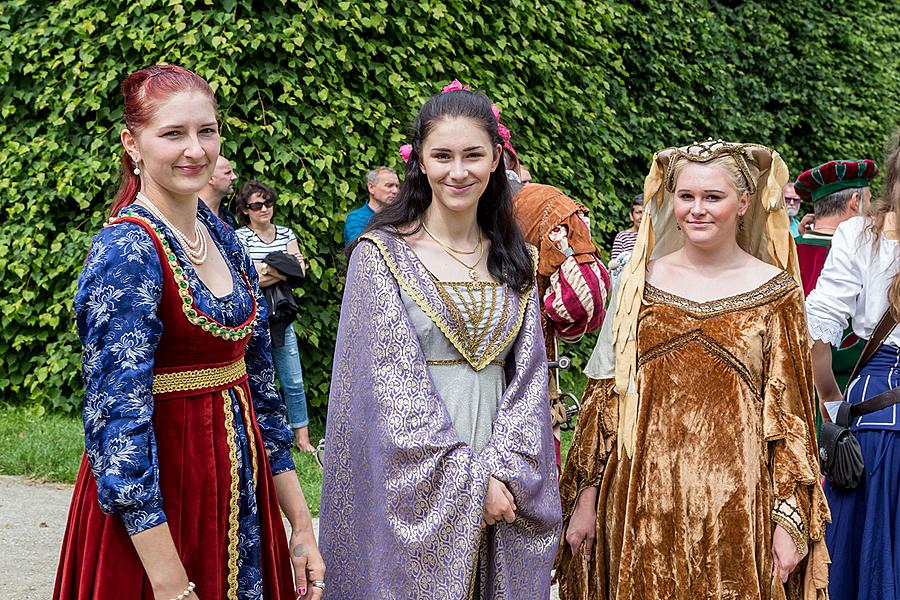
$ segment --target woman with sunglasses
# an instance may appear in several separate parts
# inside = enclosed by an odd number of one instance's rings
[[[241,227],[235,232],[250,256],[259,275],[259,284],[262,289],[286,280],[286,276],[263,260],[273,252],[285,252],[295,257],[304,276],[306,269],[305,259],[300,252],[295,233],[288,227],[276,225],[272,222],[277,195],[272,188],[256,180],[251,180],[244,184],[237,195],[238,216]],[[309,419],[299,351],[293,325],[289,323],[282,334],[278,330],[272,338],[274,367],[287,407],[289,423],[294,432],[294,445],[302,451],[314,452],[315,448],[310,441],[308,430]]]

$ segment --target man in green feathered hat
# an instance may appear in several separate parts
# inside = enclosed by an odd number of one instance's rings
[[[815,224],[813,229],[796,238],[797,252],[804,292],[806,296],[814,289],[831,247],[832,236],[839,224],[868,210],[871,199],[870,182],[879,172],[874,160],[842,160],[830,161],[800,174],[794,184],[794,189],[801,198],[814,203]],[[832,367],[839,386],[843,389],[866,342],[854,335],[849,327],[844,333],[841,344],[832,350]],[[817,409],[817,426],[820,419]]]

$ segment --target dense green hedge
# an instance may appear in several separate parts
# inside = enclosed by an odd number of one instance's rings
[[[288,1],[64,0],[55,3],[7,0],[0,5],[0,203],[4,215],[0,239],[0,400],[73,410],[78,405],[80,348],[73,326],[72,303],[76,277],[92,234],[98,229],[115,188],[122,112],[117,83],[131,70],[156,62],[181,63],[209,79],[217,93],[222,117],[223,153],[232,159],[242,179],[257,177],[273,184],[280,191],[279,222],[293,225],[312,264],[299,321],[306,378],[313,406],[325,405],[342,284],[342,217],[362,201],[364,171],[376,164],[398,165],[405,128],[424,99],[455,76],[490,95],[501,108],[519,150],[537,180],[555,184],[592,206],[600,237],[607,239],[626,219],[627,199],[636,191],[653,149],[710,135],[772,144],[782,151],[794,171],[835,156],[879,156],[885,138],[900,120],[900,14],[888,3],[860,0],[853,4],[807,0],[781,2],[510,0],[500,3],[465,0]]]

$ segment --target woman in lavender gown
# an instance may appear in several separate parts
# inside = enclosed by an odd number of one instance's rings
[[[351,252],[336,349],[326,439],[321,520],[321,548],[330,572],[327,597],[348,600],[375,598],[549,598],[550,571],[555,554],[561,518],[546,386],[546,365],[534,281],[534,257],[513,222],[511,195],[502,166],[502,142],[488,98],[456,84],[428,100],[416,118],[406,176],[397,201],[377,216]]]

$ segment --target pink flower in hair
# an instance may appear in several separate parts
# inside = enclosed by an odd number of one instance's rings
[[[404,163],[408,163],[412,150],[412,146],[409,144],[404,144],[399,148],[399,152],[404,161]]]
[[[507,127],[502,124],[498,124],[498,131],[502,139],[507,143],[510,142],[511,134]]]
[[[442,89],[442,93],[448,93],[446,92],[461,90],[470,91],[470,87],[467,85],[463,85],[458,79],[454,79],[453,81]]]
[[[494,116],[498,123],[500,122],[500,112],[498,107],[494,104],[492,104],[491,107],[492,112]]]

